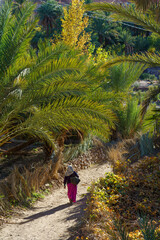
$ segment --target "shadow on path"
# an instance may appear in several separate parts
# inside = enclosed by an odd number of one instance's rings
[[[75,240],[75,237],[79,234],[80,228],[83,223],[84,217],[84,209],[86,208],[86,204],[87,198],[89,194],[87,193],[88,194],[84,194],[86,195],[74,204],[74,208],[71,208],[70,213],[69,211],[69,216],[64,220],[67,221],[74,220],[75,222],[74,226],[68,228],[67,230],[70,234],[70,236],[69,238],[65,238],[65,235],[61,236],[63,237],[58,240],[65,240],[63,239],[70,240]]]
[[[66,204],[63,204],[54,208],[50,209],[49,210],[40,212],[24,218],[24,221],[19,223],[19,225],[21,225],[35,220],[39,218],[44,217],[48,215],[54,214],[55,212],[60,211],[66,208],[71,207],[72,207],[69,203],[64,203]],[[74,219],[78,220],[80,217],[83,211],[83,207],[85,203],[86,197],[85,195],[85,197],[79,200],[74,204],[72,209],[71,208],[70,214],[66,219],[66,221],[70,220],[74,220]]]
[[[23,224],[33,221],[39,218],[44,217],[44,216],[53,214],[58,211],[60,211],[70,206],[70,204],[68,203],[61,205],[57,207],[50,209],[46,211],[43,211],[27,217],[23,219],[27,220],[18,224],[21,224],[19,225]]]

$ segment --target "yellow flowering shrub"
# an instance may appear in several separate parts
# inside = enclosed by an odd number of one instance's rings
[[[72,0],[71,4],[68,10],[66,9],[68,8],[64,8],[64,17],[65,18],[61,19],[62,23],[62,38],[63,42],[72,47],[75,47],[81,50],[85,50],[86,48],[87,43],[91,42],[90,41],[90,34],[85,31],[88,25],[88,17],[84,17],[84,13],[85,11],[83,7],[84,1],[84,0],[81,1],[77,0]]]

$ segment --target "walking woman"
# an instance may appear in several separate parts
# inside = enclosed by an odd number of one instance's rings
[[[68,196],[70,204],[73,204],[71,203],[76,202],[77,186],[78,185],[74,185],[76,184],[71,183],[71,178],[76,177],[80,178],[79,177],[78,174],[74,171],[71,165],[68,165],[67,171],[66,171],[64,179],[64,188],[66,188],[66,184],[67,184],[68,190]]]

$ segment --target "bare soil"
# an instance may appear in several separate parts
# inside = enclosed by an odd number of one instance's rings
[[[7,223],[3,225],[0,231],[0,240],[58,240],[68,240],[75,239],[77,226],[80,225],[83,218],[86,201],[87,188],[90,186],[91,182],[96,180],[100,177],[103,177],[106,172],[112,171],[111,166],[107,163],[93,165],[89,168],[78,171],[81,181],[78,186],[77,202],[71,206],[68,204],[67,190],[62,187],[55,190],[50,194],[43,199],[35,203],[31,209],[24,210],[24,209],[19,212],[17,216],[13,216]]]

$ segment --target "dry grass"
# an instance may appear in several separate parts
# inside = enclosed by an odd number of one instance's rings
[[[138,147],[138,146],[136,143],[136,139],[126,139],[128,140],[123,140],[114,145],[109,148],[108,147],[107,153],[108,161],[112,164],[113,168],[113,170],[115,173],[120,172],[118,173],[123,172],[126,170],[132,160],[133,161],[141,156],[140,155]]]
[[[50,162],[42,166],[35,166],[33,171],[30,170],[30,172],[27,168],[23,167],[23,169],[19,167],[15,167],[10,175],[4,180],[0,182],[0,214],[4,214],[7,209],[10,209],[11,206],[16,203],[21,204],[28,204],[27,199],[31,198],[32,194],[32,192],[36,192],[40,190],[40,189],[44,189],[46,183],[51,183],[53,179],[55,179],[54,173],[55,171],[54,167],[55,167],[51,160]],[[64,172],[62,166],[61,169],[61,174],[65,173]]]
[[[62,184],[64,173],[66,169],[66,165],[71,164],[76,171],[89,167],[91,163],[94,163],[106,161],[106,156],[105,147],[101,144],[96,142],[96,146],[72,161],[62,165],[63,159],[62,151],[56,154],[56,157],[54,162],[51,161],[46,164],[43,163],[43,155],[39,155],[39,151],[36,156],[31,156],[33,155],[28,156],[24,159],[19,160],[15,166],[10,174],[4,179],[0,181],[0,215],[4,215],[7,209],[11,209],[12,205],[18,204],[19,205],[23,204],[28,206],[30,202],[31,197],[33,192],[37,192],[42,189],[44,191],[46,187],[45,184],[48,183],[54,188],[56,188]],[[12,167],[10,165],[10,170]]]

